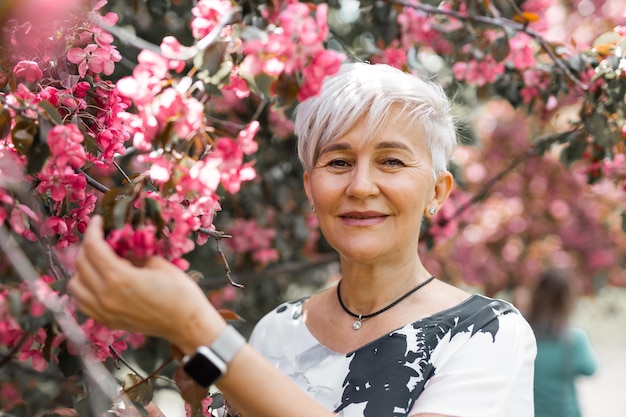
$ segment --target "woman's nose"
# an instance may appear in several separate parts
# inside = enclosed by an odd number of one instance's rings
[[[350,181],[347,187],[346,192],[347,195],[359,198],[363,198],[373,196],[378,194],[380,190],[379,190],[375,176],[375,174],[368,165],[358,165],[353,171],[350,177]]]

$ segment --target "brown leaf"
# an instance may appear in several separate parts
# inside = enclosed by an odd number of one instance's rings
[[[189,404],[193,408],[198,408],[202,406],[201,402],[208,395],[208,388],[203,388],[192,379],[184,370],[181,365],[174,371],[174,379],[181,393],[181,395],[185,402]]]
[[[144,379],[134,374],[129,373],[124,376],[122,387],[130,400],[143,406],[149,404],[153,398],[153,388],[150,380]]]
[[[0,139],[2,139],[6,138],[9,134],[11,130],[11,118],[10,113],[7,109],[3,108],[0,112]]]
[[[172,353],[172,355],[176,361],[177,360],[179,363],[183,363],[182,362],[184,355],[182,351],[175,345],[174,344],[170,344],[170,348]]]
[[[225,309],[219,309],[218,311],[222,317],[226,320],[239,321],[243,321],[243,318],[240,316],[235,312],[231,310]]]

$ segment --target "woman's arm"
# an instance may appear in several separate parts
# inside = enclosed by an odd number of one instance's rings
[[[84,242],[76,261],[77,273],[70,281],[68,288],[75,298],[79,309],[108,327],[164,338],[176,346],[186,355],[193,353],[198,346],[211,344],[226,327],[226,322],[209,302],[197,284],[182,271],[162,258],[150,258],[141,268],[116,255],[103,238],[102,220],[95,216],[85,234]],[[249,345],[245,345],[232,360],[225,374],[217,381],[217,385],[223,393],[244,416],[265,417],[276,416],[323,417],[333,415],[291,382]]]

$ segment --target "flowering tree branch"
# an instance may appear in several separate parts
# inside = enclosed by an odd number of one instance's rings
[[[576,77],[561,58],[556,54],[552,45],[539,33],[529,27],[529,22],[526,17],[522,14],[515,16],[524,21],[520,22],[505,18],[501,16],[493,17],[479,15],[471,12],[465,13],[454,10],[431,6],[426,4],[413,2],[408,0],[384,0],[388,3],[418,10],[430,14],[447,16],[463,21],[478,23],[503,28],[508,28],[516,31],[525,33],[534,39],[549,56],[561,72],[572,82],[583,91],[587,91],[589,86]]]

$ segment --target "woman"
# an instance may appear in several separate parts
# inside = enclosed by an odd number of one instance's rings
[[[520,314],[508,303],[468,293],[431,277],[417,254],[421,220],[435,215],[450,193],[454,182],[446,167],[456,140],[449,101],[439,86],[385,65],[345,64],[339,74],[326,80],[321,95],[303,102],[297,111],[296,124],[306,192],[326,239],[340,254],[342,277],[339,285],[294,303],[286,303],[262,319],[254,331],[249,344],[244,344],[213,308],[196,285],[176,268],[161,258],[152,258],[140,269],[114,255],[103,240],[99,219],[87,231],[83,248],[77,260],[78,273],[69,286],[82,310],[107,325],[166,338],[190,357],[184,368],[204,386],[214,382],[244,417],[281,416],[332,416],[333,412],[345,416],[532,416],[532,375],[535,346],[532,331]]]
[[[575,384],[575,379],[582,375],[593,375],[597,366],[597,360],[588,338],[583,329],[570,326],[569,317],[575,305],[575,294],[571,282],[565,275],[554,270],[548,270],[541,275],[533,291],[528,317],[537,339],[537,355],[535,363],[535,417],[577,417],[581,415]]]

